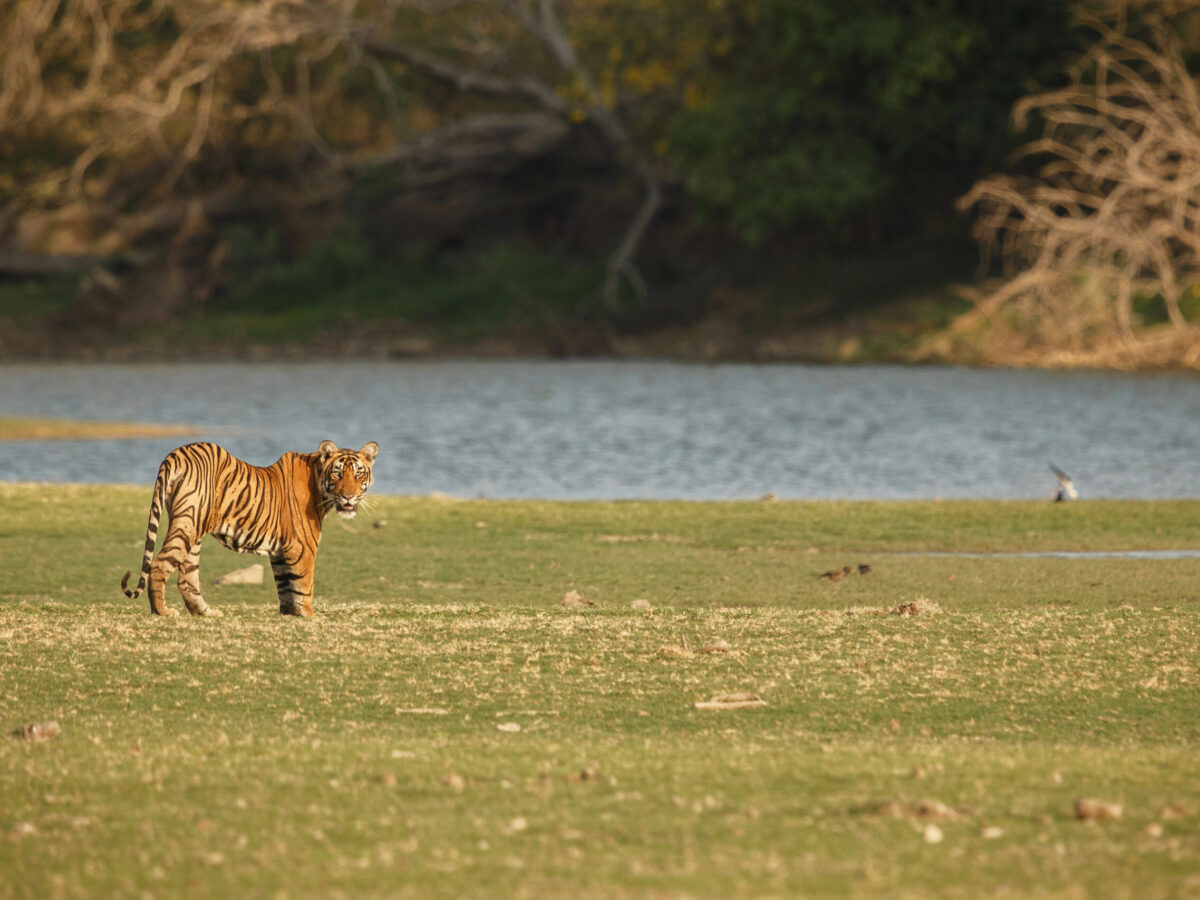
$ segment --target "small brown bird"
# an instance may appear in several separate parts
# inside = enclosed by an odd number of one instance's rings
[[[845,575],[850,574],[851,570],[850,566],[845,566],[841,569],[836,569],[825,572],[820,575],[819,578],[824,579],[828,579],[834,582],[838,581]]]
[[[872,570],[870,564],[858,564],[857,568],[860,575],[864,575],[870,573]]]

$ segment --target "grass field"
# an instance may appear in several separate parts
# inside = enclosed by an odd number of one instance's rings
[[[318,564],[315,620],[280,619],[271,584],[211,587],[213,576],[259,561],[207,544],[200,563],[206,597],[224,619],[151,618],[146,600],[126,601],[117,584],[139,562],[150,488],[0,486],[0,897],[188,896],[385,897],[1200,896],[1200,560],[937,556],[913,551],[1161,550],[1200,547],[1200,502],[948,503],[549,503],[380,498],[347,529],[329,520]],[[728,692],[754,692],[766,706],[707,712],[694,704]],[[1073,811],[1080,797],[1121,805],[1120,818],[1084,822]],[[54,740],[26,741],[11,732],[49,718],[62,726]],[[873,571],[831,583],[820,572],[862,562]],[[563,606],[571,590],[592,606]]]

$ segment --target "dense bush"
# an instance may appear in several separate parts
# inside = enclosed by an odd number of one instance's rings
[[[1071,39],[1064,0],[958,0],[903,0],[760,0],[731,37],[733,46],[712,62],[711,99],[680,112],[671,128],[672,154],[691,192],[753,240],[801,222],[831,222],[882,204],[915,183],[949,181],[952,192],[964,190],[1012,146],[1008,125],[1010,107],[1034,82],[1047,83],[1061,76],[1062,54]]]

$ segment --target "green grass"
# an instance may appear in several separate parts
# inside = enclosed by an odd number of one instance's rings
[[[227,235],[235,251],[226,286],[201,306],[166,323],[132,329],[111,336],[110,344],[132,347],[168,345],[219,350],[229,343],[270,346],[374,336],[380,328],[435,346],[493,338],[514,339],[552,335],[590,304],[603,278],[602,267],[510,243],[501,243],[470,257],[452,252],[435,257],[427,247],[412,247],[384,259],[373,254],[368,241],[352,229],[336,231],[298,260],[278,263],[273,234],[263,237],[239,226]],[[79,293],[79,275],[46,280],[0,283],[0,322],[20,330],[47,326],[49,317],[66,312]]]
[[[0,486],[0,896],[650,896],[1186,896],[1200,889],[1200,560],[970,558],[902,555],[911,550],[1174,549],[1200,546],[1200,503],[540,503],[381,498],[348,529],[328,521],[317,572],[316,619],[279,619],[271,586],[207,587],[215,575],[258,561],[207,544],[201,559],[206,598],[226,614],[221,620],[160,619],[119,593],[119,576],[138,562],[150,488]],[[758,692],[766,708],[702,713],[693,704],[731,690]],[[1124,805],[1119,821],[1080,823],[1071,811],[1082,795]],[[7,733],[44,718],[63,726],[57,739],[30,744]],[[873,573],[828,583],[820,571],[868,561]],[[931,819],[911,811],[925,800],[943,803],[953,814]],[[596,605],[575,610],[560,603],[571,589]],[[888,612],[916,602],[919,616]],[[720,639],[729,652],[702,652]]]
[[[599,269],[515,245],[500,244],[471,258],[429,258],[426,248],[416,248],[394,259],[375,259],[366,241],[353,233],[338,233],[326,240],[300,261],[252,268],[200,314],[155,330],[154,335],[175,340],[191,333],[208,339],[268,342],[311,340],[329,334],[352,336],[371,323],[386,322],[440,341],[462,341],[514,334],[540,333],[569,319],[590,299],[600,281]]]

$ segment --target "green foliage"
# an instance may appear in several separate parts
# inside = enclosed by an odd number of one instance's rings
[[[17,324],[56,314],[66,309],[75,298],[79,289],[79,278],[75,276],[62,276],[56,278],[37,280],[11,281],[0,279],[0,320],[7,319]]]
[[[709,101],[679,114],[671,131],[672,153],[693,193],[751,239],[761,239],[775,229],[806,221],[835,222],[910,184],[956,172],[964,189],[981,169],[996,163],[1011,144],[1007,136],[1010,105],[1034,82],[1054,79],[1068,38],[1066,3],[1041,0],[995,3],[984,0],[907,0],[902,4],[873,0],[761,0],[732,36],[734,47],[714,63]]]
[[[274,250],[275,240],[267,234],[256,247],[248,232],[232,236],[241,256],[233,264],[246,272],[233,287],[210,303],[205,316],[186,325],[221,336],[276,340],[311,338],[324,328],[383,319],[428,329],[432,335],[447,340],[463,340],[543,328],[568,319],[587,302],[600,278],[597,268],[513,244],[499,243],[469,259],[450,254],[431,255],[425,248],[413,248],[395,258],[380,258],[355,228],[349,225],[326,238],[297,261],[262,263]]]
[[[1133,310],[1143,325],[1150,326],[1163,324],[1169,321],[1167,306],[1161,292],[1150,296],[1140,295],[1133,300]],[[1180,312],[1186,322],[1200,322],[1200,283],[1183,293],[1178,302]]]

